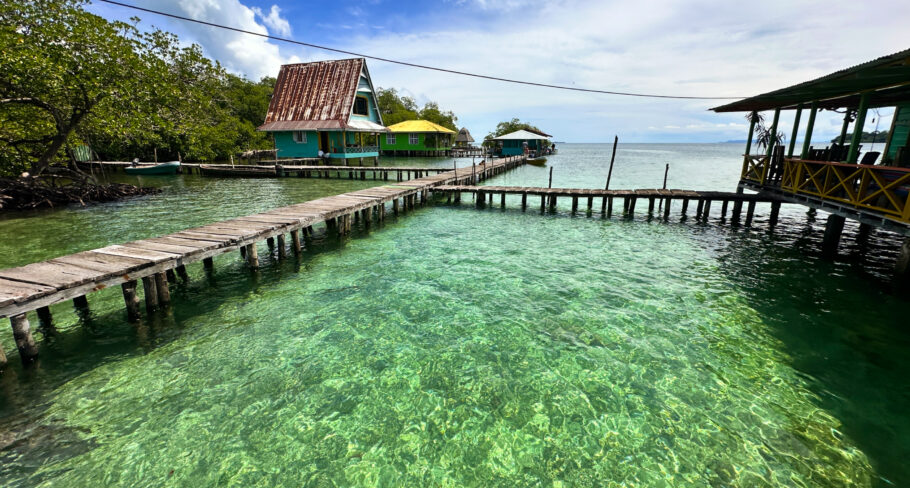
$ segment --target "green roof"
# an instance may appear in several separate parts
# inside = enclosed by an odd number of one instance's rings
[[[796,108],[800,103],[806,106],[813,101],[818,102],[818,107],[827,109],[840,108],[858,108],[861,93],[870,92],[869,107],[892,106],[902,102],[910,101],[910,49],[906,50],[838,71],[816,79],[710,109],[717,112],[760,111],[779,108],[785,109]]]

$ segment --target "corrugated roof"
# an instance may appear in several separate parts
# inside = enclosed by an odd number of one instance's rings
[[[264,124],[258,129],[267,130],[342,129],[348,124],[361,73],[365,68],[365,60],[361,58],[283,65],[280,69]],[[277,129],[275,128],[294,125],[294,129]],[[295,125],[287,123],[305,123]]]
[[[532,132],[525,130],[519,130],[514,132],[510,133],[494,138],[496,140],[544,140],[551,136],[545,136]]]
[[[458,133],[455,139],[455,142],[474,142],[474,139],[466,128],[461,128]]]
[[[871,91],[870,107],[885,106],[910,99],[910,48],[890,55],[885,56],[805,82],[720,106],[710,109],[716,112],[757,111],[779,108],[795,108],[797,104],[818,101],[820,108],[837,108],[846,107],[855,108],[859,102],[859,93]]]
[[[445,133],[454,134],[455,131],[429,121],[423,120],[408,120],[389,126],[388,129],[392,132],[396,133],[411,132],[422,132]]]

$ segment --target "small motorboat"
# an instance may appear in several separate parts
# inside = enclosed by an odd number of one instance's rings
[[[180,161],[171,161],[158,164],[150,164],[138,165],[127,167],[123,170],[128,174],[135,175],[175,175],[180,167]]]
[[[542,166],[540,167],[546,166],[547,157],[536,157],[534,158],[529,158],[526,163],[536,166]]]

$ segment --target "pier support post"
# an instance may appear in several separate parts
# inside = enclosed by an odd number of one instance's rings
[[[47,306],[41,307],[36,310],[39,321],[39,329],[45,334],[52,334],[57,332],[53,324],[51,312]]]
[[[300,237],[300,233],[299,229],[295,229],[290,232],[291,236],[293,253],[298,254],[302,251]]]
[[[478,208],[482,208],[484,205],[486,200],[485,199],[485,193],[481,191],[477,191],[476,193],[475,204]]]
[[[522,210],[526,210],[527,206],[527,193],[522,193],[521,200],[521,206]]]
[[[576,196],[572,196],[572,206],[571,213],[574,214],[577,212],[578,206],[578,197]]]
[[[279,259],[284,259],[286,256],[286,242],[284,234],[279,234],[277,237],[278,253]]]
[[[247,262],[250,267],[254,269],[259,268],[259,262],[258,255],[255,242],[245,246],[246,250]]]
[[[685,217],[686,216],[689,203],[689,199],[685,197],[682,201],[681,216]]]
[[[160,306],[165,307],[170,304],[170,294],[168,285],[168,281],[165,273],[160,272],[155,275],[156,286],[158,298],[158,302]]]
[[[737,199],[734,203],[731,220],[732,225],[738,225],[740,221],[742,209],[742,199]]]
[[[73,299],[73,304],[77,311],[81,313],[85,313],[89,311],[89,307],[86,295],[81,295],[83,296],[78,296]]]
[[[663,216],[664,220],[669,220],[672,202],[672,198],[668,197],[665,199],[664,206],[664,214]]]
[[[704,201],[704,204],[702,212],[702,221],[704,222],[708,222],[712,201],[709,199]]]
[[[275,241],[273,237],[268,237],[266,240],[268,248],[270,253],[274,252],[275,248]]]
[[[393,213],[395,216],[399,215],[399,199],[395,197],[392,201],[393,205]]]
[[[823,255],[828,258],[832,258],[837,255],[837,250],[845,222],[845,218],[839,215],[831,214],[828,218],[826,223],[822,247]]]
[[[151,313],[158,308],[157,289],[154,275],[150,276],[142,277],[145,303],[147,312]]]
[[[549,206],[551,211],[555,211],[556,210],[557,202],[557,197],[554,193],[554,195],[550,195],[550,204]]]
[[[607,218],[611,218],[612,217],[613,209],[613,205],[614,201],[612,196],[608,197],[604,197],[607,199],[607,210],[606,214]]]
[[[634,216],[635,207],[637,202],[637,197],[634,197],[634,196],[627,199],[628,203],[627,214],[630,218]]]
[[[588,196],[587,201],[587,213],[590,215],[592,213],[593,207],[593,196]]]
[[[501,208],[505,208],[506,202],[506,194],[504,191],[501,195],[500,202]]]
[[[123,283],[121,286],[127,313],[128,321],[133,322],[138,321],[140,317],[139,306],[139,299],[137,293],[137,282],[133,280]]]
[[[774,201],[771,205],[771,211],[769,217],[769,226],[773,229],[777,225],[781,203],[780,201]],[[792,149],[792,143],[791,145],[791,151]]]
[[[540,211],[543,212],[545,211],[546,205],[546,197],[545,195],[541,195],[540,207]]]
[[[168,283],[176,283],[177,281],[177,277],[175,273],[174,269],[169,269],[165,271],[165,275]]]
[[[185,265],[179,265],[175,268],[176,270],[177,276],[185,283],[189,282],[189,278]]]
[[[728,208],[729,200],[723,200],[722,202],[721,215],[721,219],[725,219],[726,217],[727,212]]]
[[[38,354],[37,346],[31,333],[27,314],[23,313],[18,315],[12,316],[10,318],[14,339],[20,355],[23,365],[31,362]]]
[[[209,257],[203,259],[203,264],[204,268],[207,272],[211,272],[213,269],[213,258]]]
[[[648,200],[648,214],[649,216],[653,214],[655,203],[655,198],[653,197],[649,197]]]
[[[747,213],[745,223],[745,227],[751,227],[752,221],[753,219],[756,202],[755,200],[751,200],[748,202]]]
[[[698,199],[697,202],[696,216],[695,217],[696,221],[697,221],[701,220],[703,212],[704,200],[702,199]]]

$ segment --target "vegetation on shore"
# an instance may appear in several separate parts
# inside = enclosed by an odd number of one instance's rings
[[[862,131],[861,142],[865,143],[878,142],[887,142],[889,133],[886,129],[882,131],[871,131],[873,132]],[[852,139],[854,133],[850,132],[846,134],[845,143],[849,143]],[[830,143],[838,143],[841,141],[839,136],[832,139]]]
[[[396,89],[392,88],[384,89],[380,87],[376,92],[377,102],[383,123],[387,126],[393,125],[403,121],[420,119],[432,122],[455,131],[459,130],[456,125],[458,119],[452,111],[444,111],[440,109],[438,103],[432,101],[425,103],[424,108],[419,108],[416,102],[412,97],[399,95]]]

